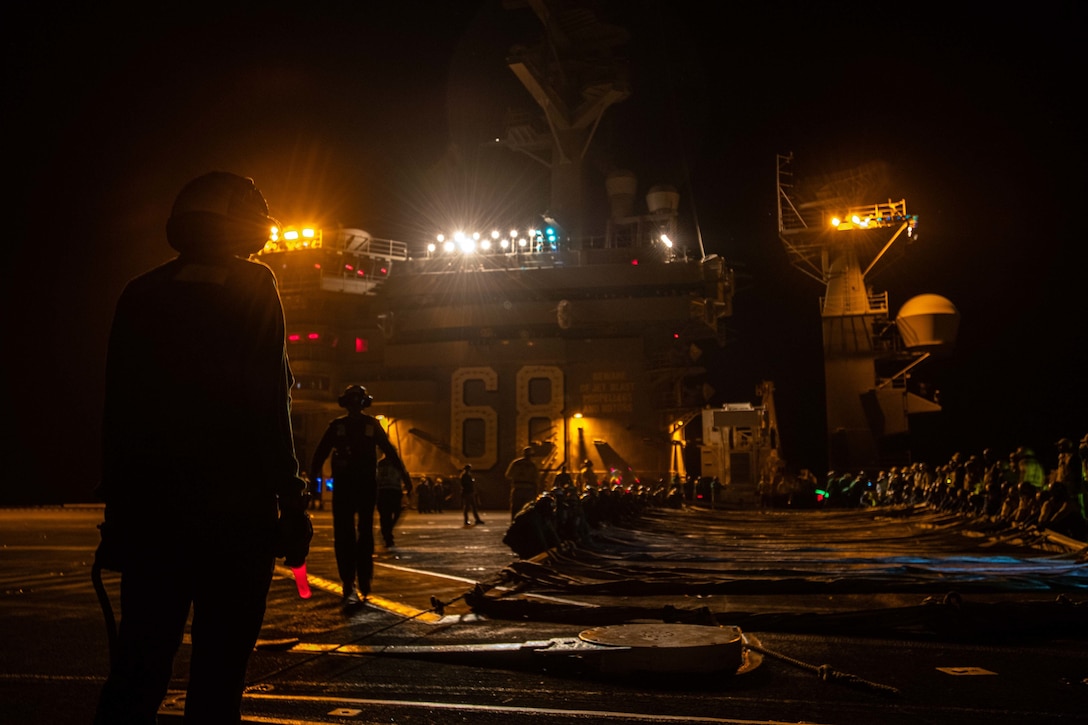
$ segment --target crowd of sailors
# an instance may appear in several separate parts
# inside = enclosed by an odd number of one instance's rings
[[[761,510],[925,505],[967,517],[984,518],[995,524],[1045,529],[1078,541],[1088,541],[1088,516],[1085,509],[1088,485],[1088,434],[1078,444],[1064,437],[1054,445],[1054,456],[1040,456],[1030,447],[1020,447],[1006,455],[989,448],[976,455],[953,454],[948,461],[935,465],[919,462],[878,471],[829,472],[823,481],[806,469],[793,475],[783,463],[765,469],[756,488],[756,506]],[[646,483],[612,470],[599,476],[585,468],[570,475],[562,468],[533,501],[515,514],[505,542],[520,556],[529,557],[565,541],[580,541],[602,525],[631,522],[646,508],[729,507],[726,487],[716,478],[675,477]],[[451,504],[450,483],[439,478],[417,488],[419,512],[440,512]]]
[[[1086,481],[1088,477],[1088,438],[1087,434],[1078,445],[1066,437],[1056,442],[1052,462],[1039,456],[1031,447],[1020,447],[1005,456],[989,447],[976,455],[953,454],[947,462],[934,466],[924,463],[916,463],[871,474],[864,471],[853,473],[829,472],[825,492],[828,505],[850,507],[926,503],[938,509],[1012,525],[1040,527],[1080,541],[1088,541],[1088,525],[1086,521]]]
[[[648,486],[634,480],[627,482],[606,480],[602,482],[584,483],[577,478],[564,478],[517,511],[503,540],[515,553],[525,559],[565,542],[584,542],[592,530],[609,525],[633,523],[640,513],[649,508],[669,506],[669,490],[663,480]],[[673,498],[677,495],[673,486]]]

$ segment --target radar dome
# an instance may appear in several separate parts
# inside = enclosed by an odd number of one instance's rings
[[[907,349],[933,351],[951,348],[954,344],[958,329],[960,314],[952,302],[943,296],[932,294],[922,294],[909,299],[901,308],[896,318],[896,324]]]
[[[665,212],[675,212],[679,207],[679,193],[674,187],[666,185],[656,185],[649,190],[646,196],[646,201],[648,209],[651,214],[655,214]]]

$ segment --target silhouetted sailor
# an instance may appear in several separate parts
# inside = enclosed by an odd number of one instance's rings
[[[410,479],[405,483],[402,472],[403,466],[386,454],[377,464],[377,507],[380,531],[386,548],[395,546],[394,529],[404,508],[403,500],[405,495],[411,496],[412,486]]]
[[[565,462],[561,467],[554,480],[554,486],[559,489],[564,490],[574,487],[573,479],[568,471]]]
[[[523,507],[534,500],[537,494],[538,469],[532,459],[533,448],[525,446],[522,457],[512,460],[507,469],[506,476],[511,486],[510,501],[510,507],[511,521]]]
[[[466,464],[463,468],[460,478],[463,515],[465,527],[470,525],[469,517],[470,511],[473,515],[475,524],[483,524],[484,522],[479,515],[477,502],[478,496],[475,480],[471,473],[471,464]]]
[[[304,563],[312,530],[306,510],[305,484],[298,476],[289,417],[291,376],[286,359],[283,314],[274,276],[266,266],[245,259],[262,248],[275,222],[251,179],[215,171],[191,181],[177,196],[167,227],[167,239],[180,256],[128,282],[117,305],[109,341],[105,386],[103,478],[98,492],[107,506],[94,568],[121,571],[121,619],[96,717],[96,723],[152,723],[173,676],[173,662],[192,610],[192,649],[185,706],[185,723],[238,723],[248,660],[261,627],[276,555],[286,555],[290,567]]]
[[[363,412],[374,400],[361,385],[348,385],[337,401],[349,414],[332,420],[317,446],[310,465],[310,477],[315,479],[321,476],[325,460],[332,454],[334,551],[343,588],[344,604],[357,604],[356,582],[364,599],[369,593],[373,570],[374,537],[373,530],[377,491],[377,450],[381,450],[400,474],[407,486],[411,486],[410,477],[395,448],[377,419]]]

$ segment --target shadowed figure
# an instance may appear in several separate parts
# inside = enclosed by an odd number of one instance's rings
[[[511,461],[506,471],[506,477],[510,484],[510,515],[512,521],[523,507],[536,499],[539,474],[536,465],[532,460],[533,448],[526,446],[523,450],[523,455]]]
[[[404,498],[412,494],[412,487],[410,479],[405,484],[402,474],[402,469],[394,458],[385,455],[377,464],[377,508],[379,520],[379,528],[386,548],[392,548],[395,544],[394,529],[404,508]]]
[[[293,567],[305,561],[312,530],[306,510],[305,484],[298,476],[289,417],[291,374],[286,359],[283,312],[274,277],[268,267],[245,259],[264,245],[273,224],[263,197],[250,179],[215,171],[193,180],[178,194],[167,227],[167,238],[179,257],[128,282],[117,305],[109,341],[105,387],[103,476],[98,492],[106,507],[94,568],[121,571],[121,620],[111,647],[111,669],[100,698],[95,723],[155,723],[190,612],[192,649],[185,708],[185,723],[238,723],[248,660],[260,630],[276,556],[285,556]]]
[[[411,479],[396,449],[378,420],[362,411],[373,403],[373,399],[362,385],[348,385],[337,401],[348,414],[331,421],[313,453],[309,474],[313,480],[321,477],[325,460],[332,454],[334,552],[343,588],[344,605],[356,605],[359,600],[356,583],[364,599],[369,593],[373,571],[374,535],[374,516],[378,494],[377,471],[377,450],[381,450],[400,476],[401,480],[410,491]]]
[[[474,524],[481,524],[485,523],[479,515],[478,506],[478,492],[476,488],[476,482],[471,472],[471,464],[464,464],[460,478],[462,506],[463,511],[464,525],[470,526],[469,514],[472,514]]]

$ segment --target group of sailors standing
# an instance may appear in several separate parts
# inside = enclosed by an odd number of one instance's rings
[[[874,477],[862,471],[854,474],[829,473],[826,487],[829,505],[845,507],[927,503],[937,508],[966,515],[987,517],[999,523],[1023,526],[1037,526],[1080,541],[1088,540],[1088,510],[1088,434],[1077,444],[1067,437],[1054,443],[1054,463],[1048,467],[1031,447],[1019,447],[1005,457],[990,447],[978,455],[953,454],[947,462],[934,466],[921,462],[880,472]]]

